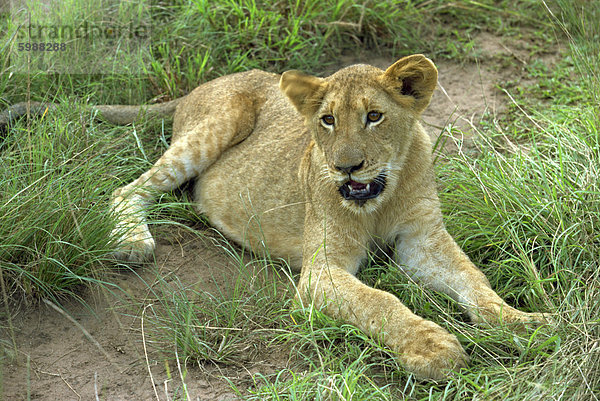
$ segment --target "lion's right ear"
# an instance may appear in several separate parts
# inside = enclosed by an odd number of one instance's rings
[[[303,116],[308,117],[312,116],[318,109],[325,92],[326,85],[323,79],[303,73],[299,71],[291,70],[283,73],[281,77],[279,86],[282,91],[290,100],[295,107]]]

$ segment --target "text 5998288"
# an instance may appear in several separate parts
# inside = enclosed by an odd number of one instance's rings
[[[47,52],[56,51],[65,51],[67,46],[66,43],[48,42],[42,42],[38,43],[36,42],[32,43],[28,42],[20,42],[17,46],[17,51],[49,51]]]

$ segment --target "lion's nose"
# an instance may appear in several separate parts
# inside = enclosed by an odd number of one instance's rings
[[[335,165],[334,167],[338,170],[347,174],[351,174],[353,172],[358,170],[363,167],[364,163],[364,160],[359,163],[360,164],[352,165]]]

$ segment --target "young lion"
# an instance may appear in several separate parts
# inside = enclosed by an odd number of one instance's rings
[[[132,183],[115,191],[112,205],[119,220],[114,235],[120,239],[119,258],[134,261],[148,257],[155,245],[145,220],[143,205],[158,193],[173,189],[195,177],[195,199],[198,207],[221,232],[234,241],[257,252],[267,246],[271,255],[287,259],[292,267],[301,269],[299,293],[302,300],[373,335],[379,336],[394,351],[405,368],[420,377],[442,379],[453,370],[464,366],[469,359],[456,337],[434,323],[417,316],[391,294],[365,285],[354,276],[374,245],[392,244],[397,264],[414,279],[435,290],[445,292],[461,304],[474,322],[544,323],[543,315],[520,312],[506,304],[492,289],[488,281],[456,244],[444,227],[432,167],[431,144],[418,119],[429,103],[437,81],[437,71],[433,63],[421,54],[402,58],[385,71],[366,65],[351,65],[324,79],[292,71],[278,75],[255,70],[227,76],[205,83],[177,103],[174,119],[173,143],[155,165]]]

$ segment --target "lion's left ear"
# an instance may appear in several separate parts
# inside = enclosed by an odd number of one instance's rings
[[[291,70],[283,73],[281,77],[279,86],[282,91],[290,100],[299,112],[305,117],[309,118],[317,111],[324,96],[326,85],[323,79],[313,76],[305,74],[299,71]]]
[[[393,94],[398,95],[402,98],[411,97],[414,101],[414,108],[419,114],[427,107],[437,84],[437,69],[431,60],[420,54],[403,57],[386,70],[382,77],[383,85],[391,89]]]

